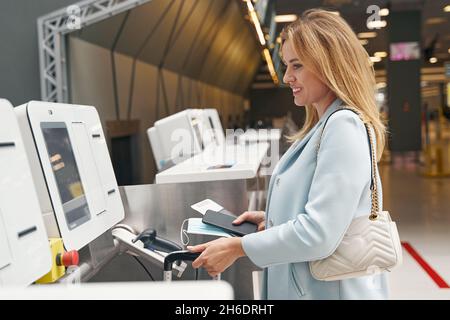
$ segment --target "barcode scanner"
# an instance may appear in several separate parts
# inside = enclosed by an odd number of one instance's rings
[[[150,228],[143,231],[134,239],[131,241],[134,243],[140,240],[144,243],[144,248],[151,250],[155,250],[169,253],[170,252],[183,250],[183,248],[178,244],[172,241],[158,237],[155,229]]]

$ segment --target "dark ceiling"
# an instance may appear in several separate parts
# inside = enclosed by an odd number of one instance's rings
[[[136,59],[212,85],[241,95],[245,93],[252,82],[255,74],[260,64],[260,49],[252,27],[242,13],[242,2],[237,0],[153,0],[129,11],[104,20],[72,34],[73,36]]]
[[[295,14],[299,15],[307,9],[321,7],[326,9],[337,10],[349,23],[356,33],[371,31],[366,26],[366,21],[370,14],[365,13],[369,5],[377,5],[381,8],[390,8],[390,11],[414,10],[419,9],[422,13],[422,46],[426,47],[430,45],[435,37],[437,37],[434,54],[438,59],[437,63],[431,65],[428,61],[424,62],[424,66],[442,66],[444,61],[450,61],[450,54],[448,51],[450,47],[450,13],[442,11],[444,7],[450,4],[450,0],[352,0],[276,0],[276,11],[278,15],[283,14]],[[382,29],[376,30],[378,34],[376,38],[369,39],[369,43],[365,46],[369,54],[372,55],[377,51],[388,51],[387,38],[387,33],[388,26]],[[374,65],[377,69],[385,67],[383,61]],[[280,32],[284,24],[280,24],[277,27]],[[431,18],[441,18],[439,19],[428,20]],[[381,19],[385,20],[386,16]]]
[[[157,65],[164,63],[164,67],[187,76],[242,94],[248,87],[250,83],[273,84],[265,62],[261,63],[261,51],[254,28],[248,18],[245,2],[241,0],[154,0],[131,11],[127,22],[120,37],[116,38],[124,19],[124,14],[116,16],[84,29],[75,36],[108,48],[117,40],[115,51],[134,56],[142,48],[138,59]],[[274,0],[276,14],[295,14],[299,15],[307,9],[319,7],[338,11],[349,23],[356,33],[371,31],[365,25],[370,14],[366,12],[369,5],[377,5],[381,8],[389,8],[391,12],[409,10],[419,10],[422,14],[422,48],[428,48],[434,41],[433,54],[439,60],[434,64],[424,61],[423,67],[442,66],[445,61],[450,61],[450,14],[443,11],[444,6],[450,5],[450,0]],[[365,47],[371,57],[376,51],[388,51],[387,33],[389,28],[389,24],[384,28],[376,30],[378,37],[370,39]],[[180,25],[173,40],[172,49],[167,52],[164,48],[173,26],[173,22],[178,20]],[[385,59],[375,64],[376,69],[385,69]],[[167,14],[158,27],[154,27],[170,4]],[[285,24],[278,24],[278,34]],[[157,31],[150,37],[152,28]],[[390,17],[381,17],[384,21]]]

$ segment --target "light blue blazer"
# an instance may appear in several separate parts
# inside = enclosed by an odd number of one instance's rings
[[[371,166],[368,139],[364,125],[357,115],[350,111],[340,111],[332,115],[325,128],[318,154],[316,150],[323,124],[330,114],[341,106],[341,100],[337,99],[328,108],[319,121],[302,140],[297,141],[281,158],[273,172],[269,186],[266,208],[266,230],[242,237],[243,248],[247,256],[259,267],[265,268],[262,289],[262,299],[388,299],[387,278],[385,274],[328,282],[315,280],[311,275],[308,262],[324,258],[332,254],[349,226],[353,218],[370,213],[371,204],[370,185]],[[380,193],[382,184],[378,183]]]

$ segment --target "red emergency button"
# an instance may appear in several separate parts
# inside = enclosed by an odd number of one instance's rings
[[[75,250],[71,250],[73,251],[66,252],[62,254],[62,258],[60,253],[56,257],[56,259],[57,265],[61,266],[62,265],[66,267],[73,266],[75,266],[79,264],[79,255],[77,251]]]

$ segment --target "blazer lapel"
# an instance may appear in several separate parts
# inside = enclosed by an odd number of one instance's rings
[[[313,134],[317,130],[317,125],[311,129],[303,139],[293,143],[297,145],[292,145],[285,154],[279,161],[278,165],[275,169],[273,173],[277,175],[283,172],[286,167],[291,161],[294,155],[296,155],[299,150],[308,142]],[[266,221],[268,221],[268,207],[269,209],[271,195],[274,183],[275,183],[274,175],[273,174],[270,180],[267,194],[266,209]]]
[[[341,104],[341,99],[336,99],[328,108],[313,128],[311,128],[309,132],[299,141],[290,149],[287,151],[286,156],[281,162],[277,172],[281,173],[290,162],[291,158],[299,154],[306,145],[317,130],[322,127],[322,125],[327,118],[328,118],[330,114],[339,108]]]
[[[318,122],[301,140],[294,143],[280,160],[277,167],[273,173],[277,175],[283,172],[286,167],[291,161],[293,157],[297,155],[304,147],[309,141],[316,131],[320,128],[320,131],[324,122],[330,115],[334,111],[341,107],[342,101],[338,97],[327,109]],[[277,179],[270,179],[267,195],[266,212],[266,221],[267,219],[267,215],[270,202],[270,197],[272,192],[274,181]]]

